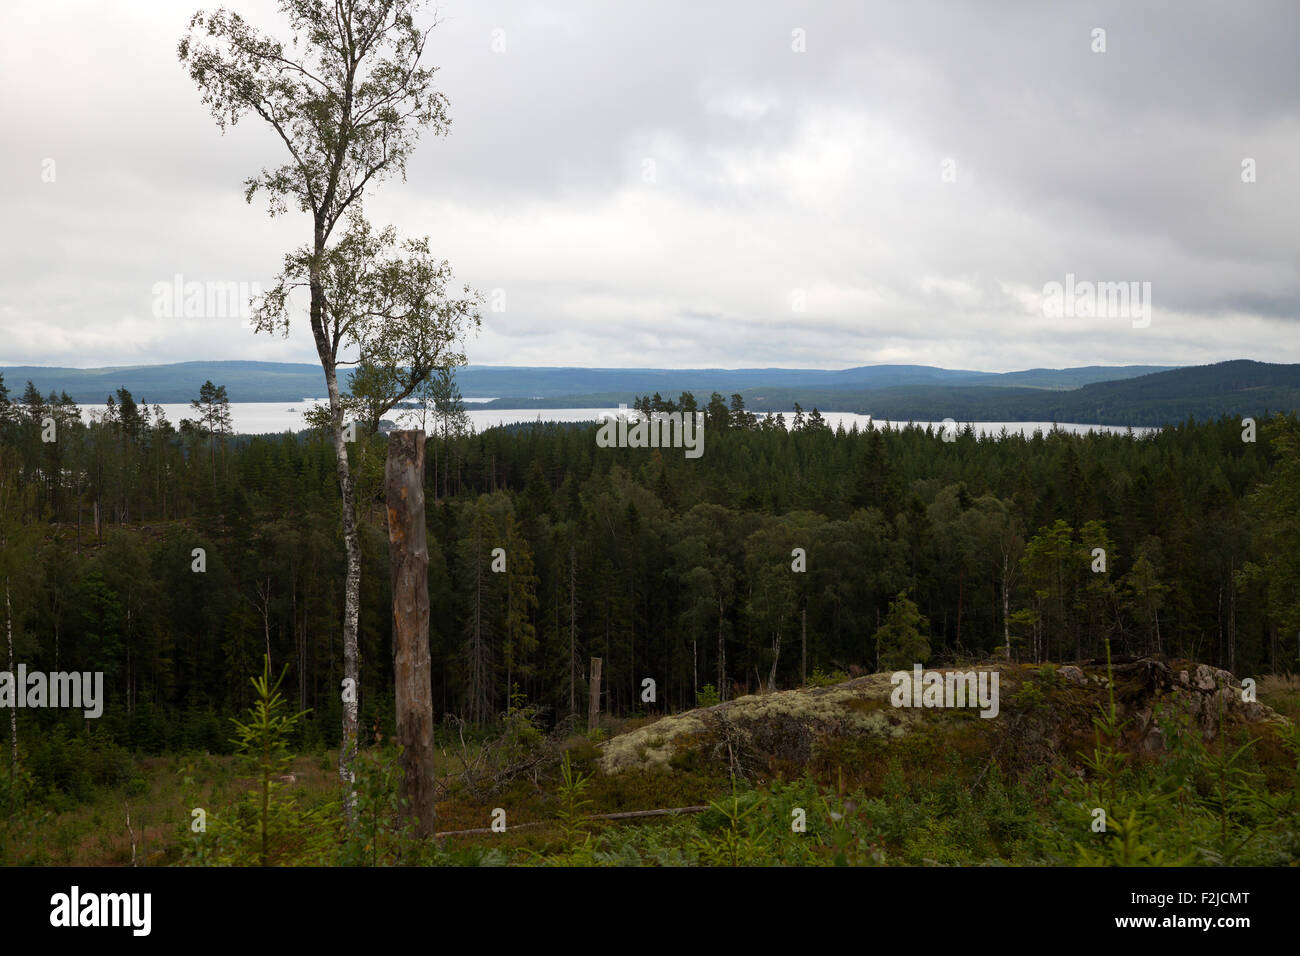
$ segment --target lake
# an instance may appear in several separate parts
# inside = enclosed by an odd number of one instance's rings
[[[597,421],[604,415],[617,415],[618,408],[478,409],[474,405],[491,399],[467,400],[467,414],[476,433],[499,425],[541,421],[572,422]],[[230,403],[235,432],[257,434],[300,430],[304,427],[303,412],[317,400],[309,399],[300,402]],[[1032,435],[1036,431],[1049,432],[1054,424],[1050,422],[978,422],[973,424],[978,435],[999,435],[1004,428],[1010,434]],[[822,416],[831,428],[858,426],[861,430],[872,420],[870,416],[843,412],[823,412]],[[1090,431],[1123,433],[1129,430],[1122,426],[1104,426],[1074,423],[1059,423],[1055,426],[1070,433],[1081,434]],[[182,419],[195,417],[195,413],[189,404],[162,404],[165,414],[175,427]],[[104,405],[82,405],[83,417],[89,420],[92,414],[103,414]],[[902,427],[908,423],[875,420],[876,427]],[[1131,429],[1137,437],[1155,432],[1155,428],[1144,427]],[[404,413],[391,412],[387,417],[405,425]],[[916,422],[921,426],[944,427],[941,422]],[[788,427],[793,418],[793,410],[784,413]]]

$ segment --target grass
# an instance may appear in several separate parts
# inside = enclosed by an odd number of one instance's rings
[[[1259,678],[1256,689],[1259,702],[1266,704],[1295,723],[1300,723],[1300,674],[1285,674],[1283,675],[1266,675]]]
[[[1079,753],[1092,746],[1086,693],[1068,682],[1042,680],[1006,707],[1007,714],[1055,716],[1061,736],[1050,761],[1022,767],[1015,738],[999,752],[991,721],[958,720],[924,725],[897,741],[848,735],[820,741],[806,765],[772,765],[760,784],[732,786],[724,770],[697,760],[675,759],[670,766],[594,774],[600,749],[582,734],[563,742],[575,777],[591,775],[580,794],[586,814],[714,804],[714,809],[697,815],[620,822],[567,820],[560,771],[551,767],[536,781],[524,776],[494,793],[471,796],[453,784],[437,806],[439,831],[488,827],[494,807],[506,808],[508,832],[448,838],[435,862],[567,865],[698,865],[757,861],[780,865],[1068,865],[1080,862],[1077,847],[1107,848],[1106,837],[1094,834],[1079,775],[1088,773]],[[121,786],[96,788],[75,807],[68,799],[0,821],[3,864],[130,866],[133,840],[125,821],[129,805],[137,865],[170,865],[180,861],[194,807],[205,808],[210,823],[257,785],[235,756],[196,755],[134,758],[133,772]],[[1213,785],[1216,746],[1207,748],[1193,736],[1181,745],[1199,750],[1131,760],[1116,784],[1142,815],[1141,841],[1150,858],[1208,863],[1225,827],[1256,831],[1237,862],[1270,865],[1293,863],[1300,857],[1299,759],[1275,729],[1252,727],[1260,743],[1241,755],[1242,770],[1262,774],[1252,787],[1268,804],[1269,812],[1224,805]],[[305,808],[338,800],[337,751],[294,757],[283,790]],[[1294,720],[1300,719],[1300,677],[1263,677],[1258,684],[1259,700]],[[455,735],[443,737],[434,752],[438,779],[447,782],[479,755],[472,739],[464,756]],[[1195,771],[1182,786],[1170,774],[1174,761],[1187,758]],[[608,722],[612,733],[644,725],[645,718]],[[789,823],[796,808],[807,818],[806,832],[793,832]],[[1240,745],[1241,728],[1233,728],[1231,750]]]

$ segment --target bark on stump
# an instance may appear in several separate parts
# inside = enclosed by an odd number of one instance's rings
[[[386,469],[386,494],[389,531],[392,592],[397,741],[402,748],[401,757],[402,776],[399,793],[403,801],[403,816],[417,821],[416,833],[423,838],[436,833],[434,753],[429,636],[428,558],[423,480],[425,436],[422,431],[408,430],[389,433]]]

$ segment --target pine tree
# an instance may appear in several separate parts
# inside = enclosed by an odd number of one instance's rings
[[[885,622],[874,632],[881,671],[892,671],[908,669],[915,664],[926,664],[930,654],[928,634],[929,622],[905,592],[899,592],[891,603]]]
[[[516,672],[525,677],[533,670],[527,663],[528,656],[536,650],[538,645],[533,614],[538,605],[536,591],[539,578],[535,575],[533,556],[529,543],[512,513],[506,515],[506,540],[505,549],[507,557],[506,586],[507,601],[504,627],[503,662],[506,668],[506,698],[509,703],[513,698],[513,683]]]
[[[191,401],[191,406],[199,415],[196,426],[201,433],[208,436],[210,447],[210,458],[213,481],[216,477],[215,454],[217,435],[222,436],[224,449],[224,437],[232,431],[232,421],[225,385],[215,386],[209,379],[200,388],[199,396]]]
[[[467,570],[466,591],[467,608],[466,637],[464,648],[466,714],[471,723],[481,726],[488,722],[494,711],[492,647],[498,612],[495,576],[490,569],[490,554],[498,535],[496,525],[488,510],[486,496],[479,496],[470,515],[468,534],[461,542],[463,560]]]

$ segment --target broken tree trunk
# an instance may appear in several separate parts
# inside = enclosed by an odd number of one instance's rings
[[[435,833],[435,779],[429,636],[428,558],[423,477],[425,436],[422,431],[406,430],[389,433],[386,469],[386,495],[389,530],[392,591],[397,740],[401,748],[403,814],[416,822],[416,833],[423,838]]]
[[[588,727],[589,733],[597,728],[599,720],[602,659],[597,657],[591,657],[590,691],[589,698],[589,716]]]

